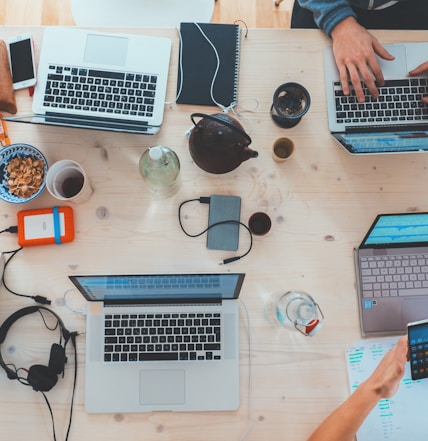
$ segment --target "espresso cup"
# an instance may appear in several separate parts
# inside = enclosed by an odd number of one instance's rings
[[[92,189],[87,176],[84,170],[77,162],[68,159],[58,161],[49,167],[46,179],[46,186],[51,195],[60,200],[69,202],[82,203],[88,200],[92,193]]]
[[[252,234],[261,236],[267,234],[270,230],[272,224],[270,217],[266,213],[262,212],[257,212],[252,214],[248,222],[248,226]]]
[[[294,144],[292,140],[288,138],[282,137],[276,140],[273,145],[272,150],[272,155],[273,159],[277,162],[283,162],[289,159],[293,155],[294,151]]]

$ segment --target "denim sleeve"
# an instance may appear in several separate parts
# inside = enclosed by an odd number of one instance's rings
[[[300,6],[313,12],[315,22],[319,28],[323,30],[326,34],[330,36],[332,30],[339,22],[348,17],[356,17],[356,15],[350,6],[350,2],[347,0],[298,0]]]

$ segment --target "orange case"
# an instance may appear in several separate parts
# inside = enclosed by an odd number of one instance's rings
[[[20,246],[28,246],[52,244],[60,244],[73,241],[74,239],[74,220],[72,208],[67,206],[61,207],[51,207],[51,208],[27,210],[20,211],[17,213],[18,227],[18,242]],[[31,216],[43,215],[44,214],[52,214],[53,218],[54,234],[50,237],[43,237],[37,238],[38,237],[26,238],[25,231],[25,218]],[[64,217],[64,231],[62,235],[61,233],[60,214],[62,213]]]

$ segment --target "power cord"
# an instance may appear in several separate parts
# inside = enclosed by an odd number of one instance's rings
[[[81,334],[78,332],[70,332],[69,337],[72,343],[74,351],[74,370],[73,383],[72,396],[70,404],[68,425],[65,440],[66,441],[68,440],[72,422],[75,395],[77,380],[77,354],[76,337]],[[57,441],[55,422],[53,411],[49,401],[45,392],[41,392],[44,398],[48,408],[51,417],[53,440]]]
[[[210,202],[210,197],[202,197],[186,200],[180,203],[178,210],[178,218],[181,229],[187,236],[193,238],[198,237],[204,234],[209,230],[214,227],[219,225],[230,224],[230,223],[237,224],[245,228],[249,234],[250,238],[250,243],[248,248],[246,252],[239,256],[235,256],[230,258],[223,259],[219,264],[224,265],[234,262],[241,259],[249,254],[252,248],[253,244],[253,236],[251,231],[247,225],[239,221],[235,220],[228,220],[216,222],[208,226],[207,228],[200,232],[195,234],[192,234],[186,231],[182,224],[181,211],[183,206],[188,203],[193,202],[199,201],[200,203],[209,204]]]
[[[76,308],[70,305],[68,301],[68,294],[76,290],[75,288],[72,288],[65,291],[63,296],[64,306],[68,309],[73,312],[78,313],[85,316],[87,315],[87,312],[86,307],[82,308]]]
[[[245,303],[240,297],[239,301],[246,318],[248,335],[248,395],[247,399],[248,413],[248,422],[247,427],[245,432],[240,439],[240,441],[244,441],[252,430],[253,419],[252,398],[252,345],[251,328],[250,317],[249,312]]]
[[[3,251],[2,254],[10,254],[10,257],[5,261],[1,278],[1,281],[5,289],[11,294],[21,297],[30,298],[39,304],[50,305],[51,301],[46,298],[46,297],[38,295],[30,295],[18,293],[9,288],[6,282],[5,278],[6,270],[10,262],[23,247],[22,246],[19,248],[14,250],[8,251]],[[18,226],[11,226],[1,231],[0,230],[0,234],[5,232],[17,234],[18,230]]]

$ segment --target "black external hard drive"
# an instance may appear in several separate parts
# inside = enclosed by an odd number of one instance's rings
[[[239,244],[239,232],[240,226],[238,222],[240,221],[241,198],[237,196],[211,195],[210,198],[209,212],[208,227],[218,222],[225,221],[232,221],[232,222],[214,226],[207,231],[207,248],[209,249],[233,251],[237,251]]]

